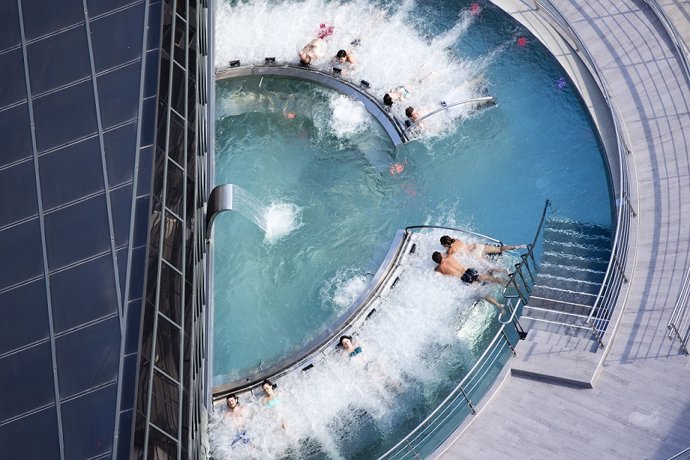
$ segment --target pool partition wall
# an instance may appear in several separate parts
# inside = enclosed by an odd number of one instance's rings
[[[529,280],[536,269],[534,250],[540,234],[544,217],[542,216],[534,241],[528,245],[527,253],[514,260],[519,260],[512,274],[525,279],[528,283],[510,284],[514,287],[504,289],[506,313],[492,317],[493,324],[499,326],[488,331],[493,335],[480,341],[482,347],[481,354],[475,361],[467,363],[467,371],[463,373],[460,382],[452,387],[445,398],[418,425],[413,419],[401,424],[395,434],[388,435],[384,441],[385,447],[379,444],[365,455],[380,455],[384,448],[398,442],[380,458],[415,458],[427,456],[440,446],[463,422],[468,415],[475,413],[475,407],[503,370],[508,359],[515,354],[514,345],[526,335],[517,321],[522,305],[522,298],[527,298],[530,286]],[[483,236],[449,227],[429,226],[414,226],[398,232],[384,263],[371,283],[368,289],[353,306],[350,316],[342,320],[318,346],[305,350],[286,369],[273,368],[251,378],[251,382],[239,382],[214,388],[214,398],[221,407],[225,396],[232,393],[239,395],[241,400],[260,391],[259,385],[265,379],[282,384],[281,378],[293,373],[311,373],[314,366],[318,368],[331,367],[322,361],[322,356],[330,356],[330,350],[339,335],[352,334],[352,331],[363,330],[362,324],[380,308],[393,307],[388,303],[390,292],[402,278],[413,282],[414,275],[406,276],[406,258],[417,258],[422,256],[414,253],[421,241],[414,235],[429,234],[423,237],[437,242],[439,229],[456,236],[459,232],[461,238],[477,239],[489,244],[502,244]]]

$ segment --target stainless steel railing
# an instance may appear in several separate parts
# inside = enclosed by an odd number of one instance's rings
[[[682,349],[686,355],[690,355],[688,348],[688,342],[690,338],[690,269],[688,269],[683,283],[683,287],[677,300],[673,311],[667,325],[668,331],[667,335],[670,340],[678,339]]]
[[[617,136],[619,177],[615,235],[608,266],[602,285],[587,321],[601,347],[605,346],[603,338],[609,324],[622,285],[628,281],[625,272],[629,242],[630,220],[637,215],[630,202],[630,187],[628,173],[627,157],[631,152],[626,141],[630,137],[625,126],[619,122],[622,118],[620,109],[613,98],[607,82],[600,72],[593,58],[581,38],[550,0],[532,0],[533,6],[544,18],[551,25],[575,47],[575,51],[587,66],[598,85],[610,109],[615,131]]]
[[[661,22],[674,44],[677,50],[686,75],[690,78],[690,50],[687,43],[685,43],[677,29],[664,8],[660,6],[656,0],[643,0],[650,7]]]
[[[512,328],[503,323],[487,348],[467,374],[448,395],[417,427],[379,458],[392,460],[412,458],[423,458],[431,454],[463,420],[469,413],[476,414],[475,404],[472,398],[480,399],[487,387],[489,373],[500,365],[499,360],[507,355],[507,349],[511,352],[512,356],[516,356],[514,346],[518,339]],[[518,307],[512,310],[517,311]]]

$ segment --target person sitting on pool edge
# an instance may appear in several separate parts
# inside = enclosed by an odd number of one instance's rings
[[[524,249],[528,246],[524,244],[520,245],[502,245],[500,246],[488,245],[480,243],[466,243],[461,240],[452,238],[447,235],[445,235],[440,238],[440,242],[443,247],[447,248],[447,254],[451,255],[457,252],[474,252],[481,249],[483,255],[501,254],[502,252],[517,249]]]
[[[478,281],[479,283],[487,282],[505,285],[509,280],[496,277],[488,274],[480,273],[475,269],[463,266],[451,255],[444,256],[437,251],[432,254],[432,260],[439,265],[433,270],[444,275],[459,277],[465,284],[471,284]],[[504,308],[493,296],[487,295],[483,298],[495,306],[503,313]]]

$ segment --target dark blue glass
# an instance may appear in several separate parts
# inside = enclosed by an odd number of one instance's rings
[[[133,122],[104,133],[104,144],[107,164],[108,178],[109,185],[111,187],[131,181],[133,177],[136,148],[136,139],[137,123]]]
[[[126,66],[99,76],[98,79],[98,87],[99,97],[101,101],[108,101],[100,104],[102,127],[106,129],[123,122],[135,119],[138,113],[141,61],[137,61]]]
[[[17,2],[13,1],[4,1],[0,3],[0,17],[3,18],[3,25],[0,29],[0,51],[4,50],[13,46],[19,45],[21,41],[19,18],[17,7]]]
[[[60,448],[58,436],[56,409],[54,405],[40,411],[13,421],[0,429],[0,444],[3,454],[14,453],[21,453],[21,459],[60,460]]]
[[[116,408],[117,384],[112,384],[61,404],[62,424],[65,458],[90,458],[109,452],[112,447],[114,422]]]
[[[57,87],[91,75],[86,29],[83,24],[75,28],[43,39],[27,45],[27,53],[31,86],[31,90],[34,95],[39,94]]]
[[[0,126],[2,126],[3,132],[12,133],[12,135],[3,136],[3,152],[0,156],[0,167],[33,155],[28,106],[25,102],[13,108],[0,111]]]
[[[2,82],[2,89],[0,92],[0,108],[26,99],[26,86],[24,64],[21,47],[12,51],[0,54],[0,82]]]
[[[110,234],[105,196],[103,194],[45,215],[45,227],[49,266],[51,270],[67,265],[88,257],[101,253],[110,249]]]
[[[43,206],[46,211],[61,205],[98,192],[104,190],[102,166],[102,159],[98,137],[93,137],[49,153],[39,157],[39,168]]]
[[[112,214],[116,246],[119,246],[127,243],[129,239],[130,219],[131,215],[132,197],[132,184],[115,189],[110,193]]]
[[[50,342],[47,341],[17,353],[12,354],[0,359],[0,387],[4,394],[0,408],[0,420],[5,420],[25,413],[40,407],[55,402],[55,393],[52,369],[53,365],[51,354]]]
[[[120,344],[120,327],[118,315],[109,319],[56,338],[56,350],[60,391],[61,398],[65,398],[93,387],[115,380],[118,375]]]
[[[96,19],[91,22],[92,42],[96,71],[99,72],[141,57],[144,28],[144,2],[143,2],[111,15]]]
[[[21,0],[23,15],[24,28],[27,41],[59,30],[64,28],[84,21],[84,11],[82,0],[71,0],[51,1],[47,2],[44,0]]]
[[[34,99],[33,104],[37,147],[39,153],[77,139],[83,138],[96,133],[97,129],[93,82],[89,80],[74,86]]]
[[[38,203],[36,197],[35,174],[34,165],[34,161],[26,161],[6,169],[0,170],[0,227],[38,214]]]
[[[49,338],[48,310],[45,289],[45,280],[42,278],[38,280],[0,294],[0,330],[0,355],[37,341]]]
[[[22,281],[43,275],[43,256],[40,229],[38,219],[34,219],[18,225],[10,227],[0,231],[0,260],[13,262],[0,264],[0,290],[6,288]]]
[[[108,316],[118,311],[112,254],[106,255],[57,273],[50,275],[53,319],[55,332],[59,333],[96,319]]]

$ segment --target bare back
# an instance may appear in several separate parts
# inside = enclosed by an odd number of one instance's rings
[[[467,268],[462,265],[452,256],[448,255],[449,256],[444,257],[440,264],[434,270],[445,275],[455,276],[460,277],[464,274]]]

